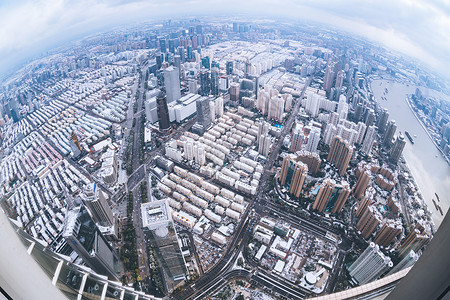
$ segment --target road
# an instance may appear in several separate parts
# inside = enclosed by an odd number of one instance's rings
[[[143,232],[141,209],[140,210],[141,202],[141,189],[136,187],[133,191],[133,224],[135,228],[136,236],[136,248],[138,252],[138,264],[141,278],[143,279],[150,276],[150,271],[148,261],[147,250],[144,231]]]

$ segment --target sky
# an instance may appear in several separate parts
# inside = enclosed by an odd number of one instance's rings
[[[263,17],[277,17],[284,16],[302,21],[313,21],[341,30],[356,34],[382,44],[388,48],[400,52],[417,59],[430,68],[450,80],[450,0],[243,0],[212,0],[208,1],[194,0],[68,0],[0,0],[0,76],[24,60],[66,42],[97,32],[107,30],[113,27],[148,20],[184,17],[194,17],[200,15],[231,15],[251,13]]]

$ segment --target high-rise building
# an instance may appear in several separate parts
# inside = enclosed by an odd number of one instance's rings
[[[88,210],[82,205],[67,211],[62,232],[62,236],[70,247],[75,251],[85,264],[96,272],[103,275],[108,276],[108,278],[118,280],[118,256],[105,239],[89,214]]]
[[[307,142],[305,146],[305,150],[308,152],[315,153],[317,152],[317,148],[318,144],[319,144],[321,131],[320,128],[319,128],[315,126],[308,126],[310,127],[310,131],[307,137]]]
[[[367,127],[372,126],[374,124],[375,118],[375,113],[373,109],[369,109],[367,112],[365,123]]]
[[[179,70],[179,74],[181,78],[181,56],[179,55],[175,55],[173,56],[174,60],[174,67],[175,67]]]
[[[211,64],[209,56],[206,56],[201,59],[201,63],[202,67],[209,70],[211,68]]]
[[[369,155],[371,151],[376,135],[376,133],[377,127],[372,125],[368,128],[365,136],[364,141],[362,145],[361,150],[364,154]]]
[[[385,221],[381,228],[377,233],[373,241],[374,242],[379,245],[385,247],[392,243],[392,242],[395,238],[397,236],[402,232],[402,224],[400,220],[385,220]]]
[[[342,209],[350,193],[350,188],[348,183],[344,181],[340,184],[336,184],[336,182],[330,178],[326,178],[323,182],[317,194],[313,205],[313,209],[320,212],[324,212],[339,213]]]
[[[333,70],[333,66],[329,64],[326,68],[324,78],[324,90],[325,90],[329,93],[330,93],[333,83],[335,75],[335,73]]]
[[[390,152],[390,156],[389,158],[391,162],[396,163],[397,163],[401,155],[406,143],[403,136],[401,135],[399,136],[398,136]]]
[[[363,105],[360,103],[359,102],[356,106],[355,110],[354,117],[355,122],[359,122],[360,121],[363,114]]]
[[[355,216],[359,218],[365,213],[371,203],[372,203],[373,199],[370,195],[366,194],[361,200],[359,203],[359,205],[355,213]]]
[[[383,146],[387,148],[390,148],[392,144],[392,140],[394,136],[397,126],[395,122],[395,120],[392,120],[388,122],[386,130],[384,135],[383,142]]]
[[[348,268],[350,276],[355,280],[361,285],[372,281],[376,279],[388,270],[393,266],[393,264],[390,258],[386,256],[380,251],[379,246],[372,242],[369,245],[353,264]]]
[[[307,165],[303,163],[296,160],[296,156],[292,154],[288,154],[283,160],[281,172],[280,177],[280,184],[288,189],[289,193],[295,196],[295,197],[299,197],[302,190],[303,184],[307,174],[308,170]]]
[[[344,72],[345,71],[341,70],[337,72],[336,79],[335,88],[337,89],[341,89],[343,84],[344,76]]]
[[[202,144],[198,143],[195,143],[193,147],[193,154],[195,162],[199,165],[202,166],[206,163],[206,153],[204,148]]]
[[[201,69],[203,70],[200,73],[200,94],[203,96],[208,96],[210,93],[210,76],[209,72],[205,69]]]
[[[228,61],[226,64],[226,75],[232,75],[233,71],[233,63],[232,61]]]
[[[160,50],[162,53],[166,53],[167,50],[166,43],[165,37],[164,39],[163,37],[159,39],[160,49]]]
[[[291,152],[295,152],[300,150],[304,140],[303,125],[302,123],[297,122],[293,128],[292,131],[291,141],[290,150]]]
[[[211,122],[210,104],[209,106],[210,98],[205,96],[200,98],[196,100],[197,116],[197,122],[201,125],[202,125],[204,130],[205,130],[210,126]]]
[[[189,89],[189,93],[196,94],[197,94],[198,90],[198,88],[197,81],[193,79],[192,79],[188,81]]]
[[[168,108],[166,99],[166,95],[160,94],[157,98],[157,107],[159,126],[160,130],[165,131],[170,129],[170,122]]]
[[[209,103],[210,107],[211,120],[214,121],[216,118],[216,114],[215,101],[211,99]]]
[[[211,69],[210,82],[210,90],[211,94],[217,96],[219,93],[219,69],[215,67]]]
[[[403,259],[388,272],[386,276],[388,276],[396,273],[402,270],[412,266],[416,263],[419,258],[419,255],[412,250],[403,258]]]
[[[356,126],[357,135],[356,144],[361,145],[363,141],[363,139],[365,135],[367,127],[364,123],[360,122],[358,122]],[[353,126],[354,128],[354,125]]]
[[[183,146],[185,160],[186,158],[188,161],[192,161],[194,159],[193,146],[194,142],[190,139],[183,141]]]
[[[256,107],[263,115],[267,115],[268,111],[268,107],[270,96],[269,88],[266,87],[263,91],[263,89],[258,90],[257,95]]]
[[[403,240],[398,250],[399,252],[399,257],[404,257],[412,250],[417,253],[423,246],[427,244],[431,237],[431,236],[420,223],[417,223],[415,227]]]
[[[357,229],[361,232],[361,236],[366,239],[372,234],[381,222],[383,218],[376,207],[372,205],[370,205],[365,211],[362,215],[360,219],[357,223]]]
[[[269,153],[270,149],[272,145],[272,140],[269,134],[267,133],[259,136],[258,141],[258,152],[264,156],[267,156]]]
[[[268,110],[268,119],[273,119],[278,121],[282,121],[283,117],[284,110],[284,106],[285,102],[283,98],[278,96],[274,96],[269,99]]]
[[[326,211],[330,211],[331,209],[331,213],[340,213],[346,202],[351,191],[350,186],[346,181],[342,181],[340,185],[336,185],[333,193],[328,204]]]
[[[302,150],[295,153],[297,157],[297,161],[300,161],[304,163],[308,166],[308,171],[312,174],[314,174],[318,172],[320,168],[321,163],[321,159],[317,153],[313,153]]]
[[[178,240],[177,233],[173,225],[173,221],[171,215],[171,210],[166,200],[160,200],[141,204],[142,220],[144,231],[148,237],[151,244],[157,255],[156,255],[160,265],[164,271],[162,273],[169,289],[172,290],[180,281],[185,279],[187,274],[186,263],[182,254]]]
[[[171,66],[167,67],[169,68],[164,69],[164,84],[166,91],[167,99],[167,103],[170,103],[177,100],[181,98],[180,80],[179,75],[179,69],[175,67]]]
[[[346,97],[344,95],[340,95],[339,99],[337,112],[339,116],[340,119],[342,119],[346,120],[347,118],[349,108]]]
[[[219,118],[223,116],[224,110],[224,99],[221,97],[217,97],[215,100],[216,117],[217,116]]]
[[[339,136],[333,138],[331,143],[329,153],[327,159],[329,162],[334,164],[339,171],[339,175],[341,176],[345,173],[353,153],[353,147],[349,145],[350,144]]]
[[[332,194],[333,191],[336,183],[333,179],[327,178],[326,178],[321,185],[321,186],[317,194],[313,205],[313,209],[322,212],[324,211]]]
[[[226,76],[220,76],[219,79],[219,89],[221,93],[227,93],[229,90],[229,77],[228,75]]]
[[[239,102],[239,100],[240,88],[238,83],[231,83],[230,88],[230,101],[232,105],[237,106]]]
[[[387,109],[385,108],[384,108],[381,113],[378,122],[378,129],[380,133],[384,133],[384,132],[386,129],[387,124],[389,116],[389,113]]]
[[[93,182],[87,185],[86,185],[82,194],[82,198],[84,203],[89,210],[93,218],[96,223],[102,226],[113,226],[115,223],[115,219],[112,211],[106,199],[104,192],[100,190],[95,182]]]
[[[194,61],[195,59],[192,46],[190,45],[188,46],[187,47],[186,52],[187,60],[190,61]]]
[[[368,185],[369,185],[371,178],[371,174],[370,170],[364,170],[359,176],[358,180],[354,188],[354,194],[355,198],[360,199],[364,194]]]
[[[306,99],[306,112],[310,114],[313,117],[317,117],[319,110],[320,106],[321,96],[315,93],[309,93]]]
[[[114,150],[109,149],[104,153],[103,153],[102,157],[101,176],[104,182],[105,183],[109,185],[113,185],[117,182],[118,176],[118,161],[116,153]]]

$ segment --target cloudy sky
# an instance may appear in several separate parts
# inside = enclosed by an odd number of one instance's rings
[[[65,42],[117,25],[128,24],[156,18],[162,19],[210,14],[257,14],[265,17],[276,16],[285,16],[305,21],[309,20],[322,23],[338,29],[358,34],[383,44],[387,47],[418,59],[434,70],[450,78],[450,0],[242,0],[212,0],[208,1],[194,0],[72,0],[0,0],[0,74],[6,72],[24,59]]]

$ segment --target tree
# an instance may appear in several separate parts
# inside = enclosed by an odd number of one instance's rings
[[[244,266],[244,262],[242,257],[239,257],[237,263],[238,266],[243,267]]]

